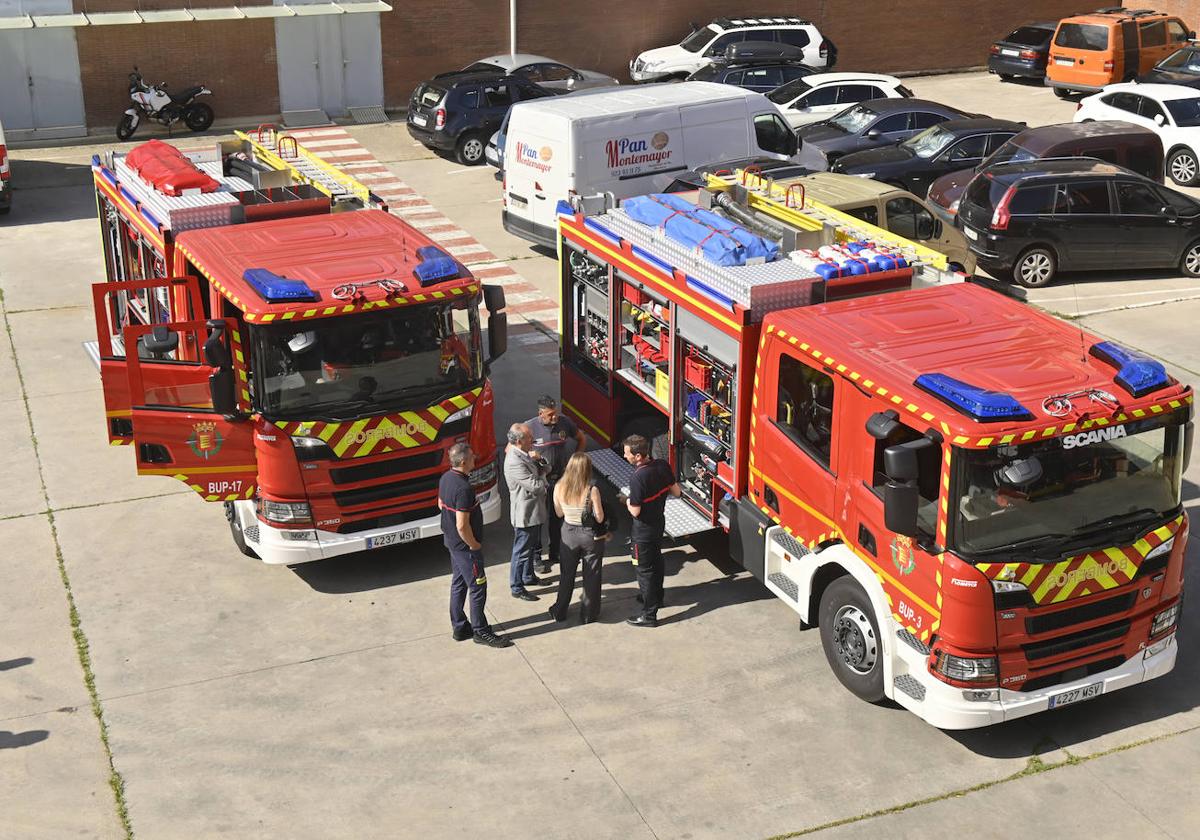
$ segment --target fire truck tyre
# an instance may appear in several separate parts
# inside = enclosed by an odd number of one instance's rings
[[[827,660],[839,681],[851,692],[863,700],[874,703],[884,699],[884,670],[882,642],[870,600],[860,585],[847,574],[830,583],[821,596],[818,618],[822,643]]]
[[[197,102],[188,106],[184,114],[184,120],[189,129],[195,132],[205,131],[211,126],[214,120],[214,111],[208,104]]]
[[[1191,149],[1181,148],[1174,151],[1167,159],[1166,168],[1167,173],[1175,184],[1182,186],[1190,186],[1196,183],[1197,177],[1200,173],[1200,164],[1195,153]]]
[[[116,129],[116,135],[119,140],[124,141],[129,139],[133,134],[136,128],[131,115],[126,114],[121,119]]]
[[[1029,288],[1045,286],[1053,279],[1056,271],[1056,260],[1054,254],[1046,248],[1034,247],[1023,252],[1013,265],[1013,279],[1022,286]]]
[[[456,158],[459,163],[466,166],[475,166],[484,162],[486,145],[486,139],[478,133],[468,132],[459,139],[456,148]]]
[[[230,526],[231,533],[234,543],[243,555],[255,559],[259,559],[257,553],[247,545],[243,532],[238,522],[238,518],[232,503],[225,501],[225,514]]]
[[[1189,245],[1185,250],[1181,259],[1180,267],[1183,273],[1191,277],[1200,277],[1200,239]]]

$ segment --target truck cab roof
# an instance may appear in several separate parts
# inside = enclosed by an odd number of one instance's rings
[[[1047,397],[1094,388],[1112,394],[1132,417],[1148,405],[1181,406],[1191,402],[1191,391],[1171,377],[1153,391],[1136,398],[1116,380],[1121,368],[1101,359],[1092,348],[1101,341],[1072,325],[1012,299],[970,283],[843,300],[815,306],[778,311],[767,316],[767,329],[804,343],[798,346],[893,407],[914,428],[939,430],[954,445],[976,447],[1032,439],[1035,434],[1049,435],[1093,424],[1077,414],[1059,418],[1046,413],[1042,403]],[[977,420],[914,383],[919,376],[940,373],[972,387],[1010,396],[1028,411],[1032,418],[991,422]]]
[[[425,236],[382,210],[359,211],[187,231],[177,236],[177,247],[204,276],[253,323],[326,317],[362,310],[418,304],[475,293],[479,286],[468,269]],[[303,299],[268,300],[253,281],[253,269],[303,283],[311,293]],[[418,266],[442,259],[449,261],[437,263],[436,280],[423,286],[414,273]],[[333,297],[334,288],[349,283],[369,284],[350,300]],[[403,282],[409,291],[390,295],[373,281],[392,278]]]

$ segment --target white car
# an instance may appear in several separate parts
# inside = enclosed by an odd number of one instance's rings
[[[662,81],[672,79],[682,79],[711,63],[714,58],[723,56],[730,45],[744,41],[773,42],[794,46],[803,50],[803,63],[815,69],[830,69],[836,61],[836,47],[821,34],[812,22],[798,17],[767,17],[763,18],[718,18],[708,25],[694,30],[678,44],[644,51],[630,63],[630,76],[636,82]]]
[[[792,128],[796,129],[831,117],[855,104],[874,99],[897,98],[911,98],[914,93],[893,76],[865,73],[842,72],[836,73],[812,74],[785,84],[768,93],[767,97],[779,107]]]
[[[1082,99],[1073,121],[1121,120],[1145,127],[1155,132],[1163,144],[1165,173],[1178,185],[1187,186],[1200,182],[1200,90],[1185,85],[1122,83],[1108,86],[1098,93]]]

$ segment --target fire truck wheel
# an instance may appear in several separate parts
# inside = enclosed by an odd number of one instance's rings
[[[231,535],[236,546],[243,555],[255,559],[259,559],[257,553],[247,545],[244,535],[239,523],[235,508],[231,502],[225,502],[225,514],[230,526]]]
[[[846,575],[832,582],[821,595],[819,613],[819,622],[822,644],[827,660],[838,679],[851,693],[868,702],[878,702],[884,698],[883,655],[882,642],[870,600],[860,585],[850,576]]]
[[[484,162],[487,139],[478,133],[470,132],[463,135],[458,142],[456,148],[456,158],[459,163],[466,166],[478,165]]]

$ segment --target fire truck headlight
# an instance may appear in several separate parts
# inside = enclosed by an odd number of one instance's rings
[[[1176,625],[1181,608],[1181,602],[1177,603],[1158,613],[1154,618],[1150,632],[1151,639],[1172,628]]]
[[[996,657],[964,657],[938,651],[935,667],[937,672],[948,679],[960,682],[973,683],[996,684],[998,671]]]
[[[308,437],[292,437],[291,441],[299,461],[309,461],[327,459],[331,459],[335,457],[334,453],[324,441],[318,438]]]
[[[457,411],[450,415],[443,421],[443,425],[453,423],[470,417],[475,407],[472,405]]]
[[[994,598],[997,609],[1009,609],[1031,605],[1032,601],[1029,591],[1025,584],[1014,581],[998,580],[992,580],[991,582],[994,593]]]
[[[1154,548],[1145,556],[1145,560],[1153,559],[1154,558],[1170,552],[1173,547],[1175,537],[1173,536]]]
[[[285,525],[312,525],[311,509],[307,502],[281,502],[259,497],[256,504],[258,516],[265,521]]]
[[[470,473],[469,478],[471,485],[476,487],[483,486],[495,483],[497,474],[496,469],[496,462],[493,461],[485,465],[474,470]]]
[[[991,580],[992,586],[995,593],[1006,593],[1027,591],[1025,584],[1013,581]]]
[[[1145,649],[1144,654],[1144,659],[1149,659],[1166,649],[1173,639],[1173,635],[1169,635]]]

